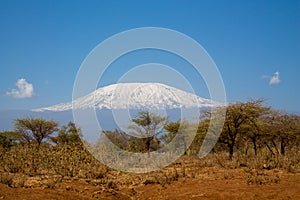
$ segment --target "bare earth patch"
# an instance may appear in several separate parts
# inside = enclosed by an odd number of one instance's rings
[[[169,182],[156,172],[142,175],[135,175],[115,172],[116,182],[111,181],[105,184],[98,184],[96,180],[89,180],[79,179],[65,180],[58,184],[52,189],[40,187],[36,188],[13,188],[0,183],[0,199],[13,200],[35,200],[42,199],[49,200],[55,199],[59,200],[72,199],[84,200],[111,199],[176,199],[180,200],[187,199],[300,199],[300,173],[294,174],[280,171],[276,172],[268,171],[261,173],[253,173],[243,169],[226,169],[211,167],[207,168],[199,168],[197,174],[194,170],[191,174],[187,169],[183,177],[181,173],[178,179]],[[140,183],[133,183],[135,179],[140,179]]]

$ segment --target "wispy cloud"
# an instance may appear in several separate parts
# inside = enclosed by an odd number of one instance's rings
[[[34,96],[34,89],[32,84],[27,82],[26,79],[22,78],[20,80],[19,78],[17,82],[16,83],[17,89],[13,89],[7,92],[6,91],[6,95],[13,96],[11,97],[18,98],[30,98]]]
[[[269,79],[269,85],[273,85],[278,84],[281,82],[280,77],[280,73],[277,71],[276,71],[273,76],[269,76],[265,75],[262,76],[263,79]]]

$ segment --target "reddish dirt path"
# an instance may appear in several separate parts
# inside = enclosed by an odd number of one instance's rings
[[[182,178],[178,181],[167,184],[163,187],[158,184],[142,185],[131,188],[125,188],[116,191],[112,190],[101,190],[99,187],[86,184],[79,182],[72,182],[67,184],[74,189],[68,190],[66,188],[66,184],[61,184],[57,189],[25,188],[11,188],[0,183],[0,199],[11,200],[41,200],[39,199],[51,200],[55,199],[60,200],[71,200],[75,199],[82,200],[87,200],[106,199],[156,199],[154,200],[167,199],[181,200],[188,199],[269,199],[300,199],[300,174],[286,174],[281,176],[281,182],[276,184],[275,183],[264,185],[248,185],[245,180],[240,179],[222,180],[209,180],[205,181],[195,178]]]
[[[295,199],[300,200],[300,176],[295,176],[291,175],[289,176],[285,176],[282,181],[278,184],[262,185],[248,185],[245,181],[241,180],[225,180],[209,181],[205,182],[193,179],[186,180],[185,182],[176,182],[166,186],[166,188],[164,188],[159,185],[147,185],[137,189],[140,199],[144,199],[143,197],[147,197],[145,199],[172,199],[176,200],[191,199],[253,199]]]
[[[91,198],[84,196],[72,191],[61,191],[52,189],[46,189],[32,188],[34,189],[28,188],[10,188],[6,185],[0,184],[0,199],[11,200],[55,200],[53,199],[61,200],[65,199],[66,200],[76,200],[74,199],[83,200],[90,200]]]

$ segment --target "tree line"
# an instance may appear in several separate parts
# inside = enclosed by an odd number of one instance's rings
[[[226,112],[221,112],[224,108],[220,107],[209,110],[205,110],[201,112],[199,123],[197,125],[197,132],[190,146],[187,146],[187,142],[190,138],[189,137],[190,126],[195,126],[195,124],[191,124],[185,121],[168,122],[168,118],[144,111],[139,113],[139,116],[132,120],[133,125],[129,126],[133,131],[132,135],[118,130],[110,131],[104,131],[104,134],[116,145],[121,148],[129,151],[142,152],[156,151],[173,140],[177,135],[177,142],[178,148],[185,148],[185,154],[198,154],[199,150],[207,133],[213,111],[216,116],[225,118],[224,126],[216,144],[212,151],[217,152],[226,151],[231,160],[236,151],[246,154],[252,154],[257,155],[259,151],[266,150],[272,155],[285,155],[287,150],[294,150],[299,151],[300,141],[300,116],[298,115],[272,109],[270,106],[266,106],[263,99],[258,99],[245,102],[232,103],[226,106]]]
[[[188,145],[190,127],[195,125],[185,121],[181,121],[169,122],[167,118],[148,111],[142,111],[136,117],[132,119],[132,124],[127,128],[131,131],[127,133],[117,130],[108,130],[103,132],[115,145],[128,151],[139,152],[148,152],[155,151],[170,143],[176,135],[178,148],[184,148],[186,154],[197,154],[206,135],[211,120],[212,112],[221,117],[225,117],[225,121],[224,126],[217,143],[212,151],[214,152],[227,151],[230,160],[237,151],[247,154],[252,154],[257,155],[260,151],[264,150],[268,151],[271,155],[285,155],[287,150],[299,150],[300,142],[300,116],[298,115],[275,110],[268,106],[264,105],[264,100],[259,99],[246,102],[240,102],[232,103],[226,106],[226,112],[218,112],[222,109],[221,107],[202,111],[200,116],[199,123],[196,124],[197,128],[197,132],[190,145]],[[82,136],[81,129],[71,122],[59,128],[57,122],[38,118],[26,118],[22,119],[16,119],[14,123],[14,131],[5,131],[0,133],[0,145],[5,149],[20,143],[36,143],[38,148],[44,143],[62,145],[81,142]],[[56,136],[52,135],[57,132]]]
[[[4,131],[0,133],[0,145],[4,148],[8,148],[17,144],[35,143],[39,149],[42,143],[46,143],[59,144],[61,145],[75,143],[80,143],[82,135],[80,128],[75,125],[75,123],[71,122],[59,128],[58,123],[52,120],[48,120],[40,118],[24,118],[20,119],[16,119],[14,122],[14,131]],[[57,133],[56,137],[51,135],[56,132]]]

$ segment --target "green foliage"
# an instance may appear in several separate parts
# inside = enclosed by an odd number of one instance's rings
[[[58,123],[54,121],[50,120],[46,120],[41,118],[26,118],[22,119],[16,119],[14,124],[16,132],[19,132],[21,136],[21,141],[24,142],[30,143],[34,141],[35,142],[36,142],[39,147],[43,140],[50,136],[52,133],[57,131],[58,130],[57,125],[58,127]]]
[[[232,168],[243,167],[251,169],[267,170],[282,169],[295,173],[300,167],[299,149],[300,145],[300,116],[272,110],[263,104],[262,100],[252,100],[245,103],[240,102],[228,105],[226,116],[225,125],[218,142],[211,153],[202,162],[202,166],[212,166],[219,165],[225,168]],[[108,169],[102,165],[86,150],[81,142],[81,131],[72,121],[58,130],[56,122],[39,119],[25,118],[27,119],[17,119],[15,123],[15,131],[0,132],[0,172],[7,173],[19,173],[31,176],[46,174],[63,177],[73,177],[101,179],[100,183],[107,181],[106,176]],[[142,112],[132,120],[133,124],[130,128],[133,133],[129,135],[118,130],[103,132],[105,136],[117,146],[110,147],[101,144],[99,149],[95,148],[96,158],[108,159],[112,162],[117,162],[124,154],[119,148],[135,152],[147,152],[158,149],[165,144],[172,144],[170,148],[183,150],[188,155],[197,154],[204,140],[215,139],[213,134],[207,137],[207,131],[210,124],[211,112],[218,112],[218,109],[203,112],[202,119],[198,124],[190,124],[184,121],[166,123],[167,119],[149,112]],[[277,181],[276,177],[272,180],[268,177],[255,174],[249,174],[248,183],[262,184]],[[164,185],[171,180],[168,176],[163,175],[154,182]],[[198,127],[196,136],[191,139],[191,132],[194,126]],[[189,176],[189,171],[182,167],[182,177]],[[53,131],[58,131],[57,137],[51,137]],[[4,177],[3,182],[10,183],[10,179]],[[46,137],[59,146],[47,142]],[[193,156],[184,156],[191,159],[196,160]],[[178,174],[176,170],[174,176],[177,180]],[[231,177],[225,174],[223,178],[227,179]],[[132,161],[128,159],[132,166],[136,167]],[[228,153],[231,159],[226,158]],[[192,144],[188,147],[191,140]],[[145,162],[141,159],[140,163]]]
[[[191,133],[189,132],[194,130],[190,130],[192,126],[192,124],[190,124],[186,121],[179,121],[175,122],[171,122],[164,126],[164,127],[167,132],[166,134],[165,134],[161,137],[162,139],[165,143],[171,143],[169,142],[173,141],[175,142],[172,144],[176,145],[172,147],[175,149],[183,149],[184,154],[186,154],[188,149],[188,143],[191,143],[193,139],[194,138],[190,138],[191,134]]]
[[[270,108],[262,105],[263,101],[262,98],[258,100],[252,100],[245,103],[240,102],[233,104],[229,104],[227,107],[224,126],[221,134],[219,138],[219,142],[227,145],[228,151],[230,158],[232,158],[235,148],[239,146],[239,142],[241,142],[243,137],[251,137],[250,135],[257,132],[249,131],[249,126],[254,129],[258,128],[258,119],[269,111]]]
[[[204,120],[200,122],[199,122],[197,126],[198,126],[196,135],[195,136],[189,148],[188,156],[189,155],[193,155],[198,154],[201,146],[203,142],[207,132],[209,124],[209,120]],[[210,140],[212,138],[207,138],[207,140]]]
[[[104,133],[108,139],[114,144],[120,148],[123,149],[128,149],[128,148],[130,137],[129,135],[126,135],[126,133],[122,132],[117,129],[113,130],[115,131],[106,130],[108,131],[103,131],[103,135]]]
[[[167,121],[168,117],[163,117],[151,112],[147,111],[141,111],[143,112],[139,112],[138,116],[136,118],[132,119],[133,125],[129,126],[129,128],[134,132],[130,133],[138,138],[136,141],[132,141],[131,144],[133,147],[137,141],[142,143],[144,147],[142,151],[145,151],[150,152],[151,148],[151,145],[155,149],[157,149],[159,145],[159,141],[156,136],[159,134],[159,130],[161,130],[164,126]]]
[[[163,117],[151,112],[147,111],[141,111],[136,118],[132,119],[133,125],[129,126],[129,128],[133,130],[134,134],[138,136],[139,137],[149,137],[157,135],[159,129],[163,128],[163,127],[167,121],[167,117]]]
[[[61,127],[58,131],[58,133],[56,137],[50,137],[50,140],[55,143],[58,144],[64,145],[67,144],[76,143],[80,143],[81,141],[82,134],[80,128],[76,127],[75,123],[71,122],[68,123],[68,124]]]
[[[271,147],[272,145],[276,153],[279,153],[283,155],[285,154],[286,148],[288,146],[293,147],[291,146],[297,145],[297,141],[298,143],[300,139],[300,116],[292,114],[289,114],[277,111],[272,111],[270,114],[263,119],[266,125],[265,138],[266,141],[264,143],[268,148],[271,152],[273,154],[275,153],[273,152]]]
[[[12,146],[11,141],[5,136],[1,134],[0,135],[0,145],[4,148],[8,148],[8,147]]]
[[[270,107],[263,105],[264,101],[260,99],[258,100],[251,100],[245,103],[241,102],[230,104],[226,107],[225,122],[222,132],[217,143],[212,151],[217,152],[227,151],[231,159],[235,152],[240,152],[247,155],[253,153],[256,155],[265,148],[273,154],[284,154],[286,150],[300,145],[299,129],[300,120],[300,116],[272,111]],[[183,121],[170,122],[165,124],[163,128],[160,125],[164,123],[166,119],[156,115],[157,122],[164,122],[158,126],[152,121],[153,114],[148,112],[141,112],[137,117],[132,120],[134,124],[130,128],[133,132],[129,135],[123,132],[116,131],[105,131],[105,133],[111,141],[119,147],[126,150],[136,152],[145,152],[155,150],[166,144],[173,143],[167,148],[178,149],[184,149],[184,152],[190,155],[197,154],[205,138],[205,143],[216,140],[217,135],[214,134],[215,128],[209,121],[213,111],[217,118],[224,112],[218,112],[224,108],[222,107],[211,110],[203,111],[198,127],[197,132],[194,138],[190,138],[192,134],[194,124]],[[161,133],[157,138],[157,135],[159,126]],[[212,133],[207,135],[208,127]],[[186,145],[192,141],[190,146]]]
[[[2,146],[2,148],[8,148],[16,144],[18,140],[20,140],[21,137],[19,133],[18,132],[8,131],[3,131],[5,132],[0,132],[0,146]]]
[[[258,100],[251,100],[245,103],[241,102],[234,103],[227,106],[224,126],[218,142],[213,150],[216,151],[221,151],[226,150],[229,154],[230,159],[232,159],[234,152],[240,152],[247,155],[252,152],[256,155],[265,148],[270,152],[272,156],[284,155],[286,150],[298,146],[300,142],[300,116],[271,110],[271,108],[263,105],[264,100],[260,99]],[[202,125],[202,131],[199,125],[198,132],[202,135],[206,133],[212,111],[218,113],[219,107],[210,111],[204,111],[201,117],[203,119],[199,124],[207,124],[204,126]],[[253,151],[250,151],[252,147]]]
[[[178,132],[180,127],[180,121],[176,121],[178,122],[171,122],[164,126],[164,127],[167,132],[167,134],[163,135],[162,138],[166,144],[167,143],[168,143],[172,141],[172,140]]]

